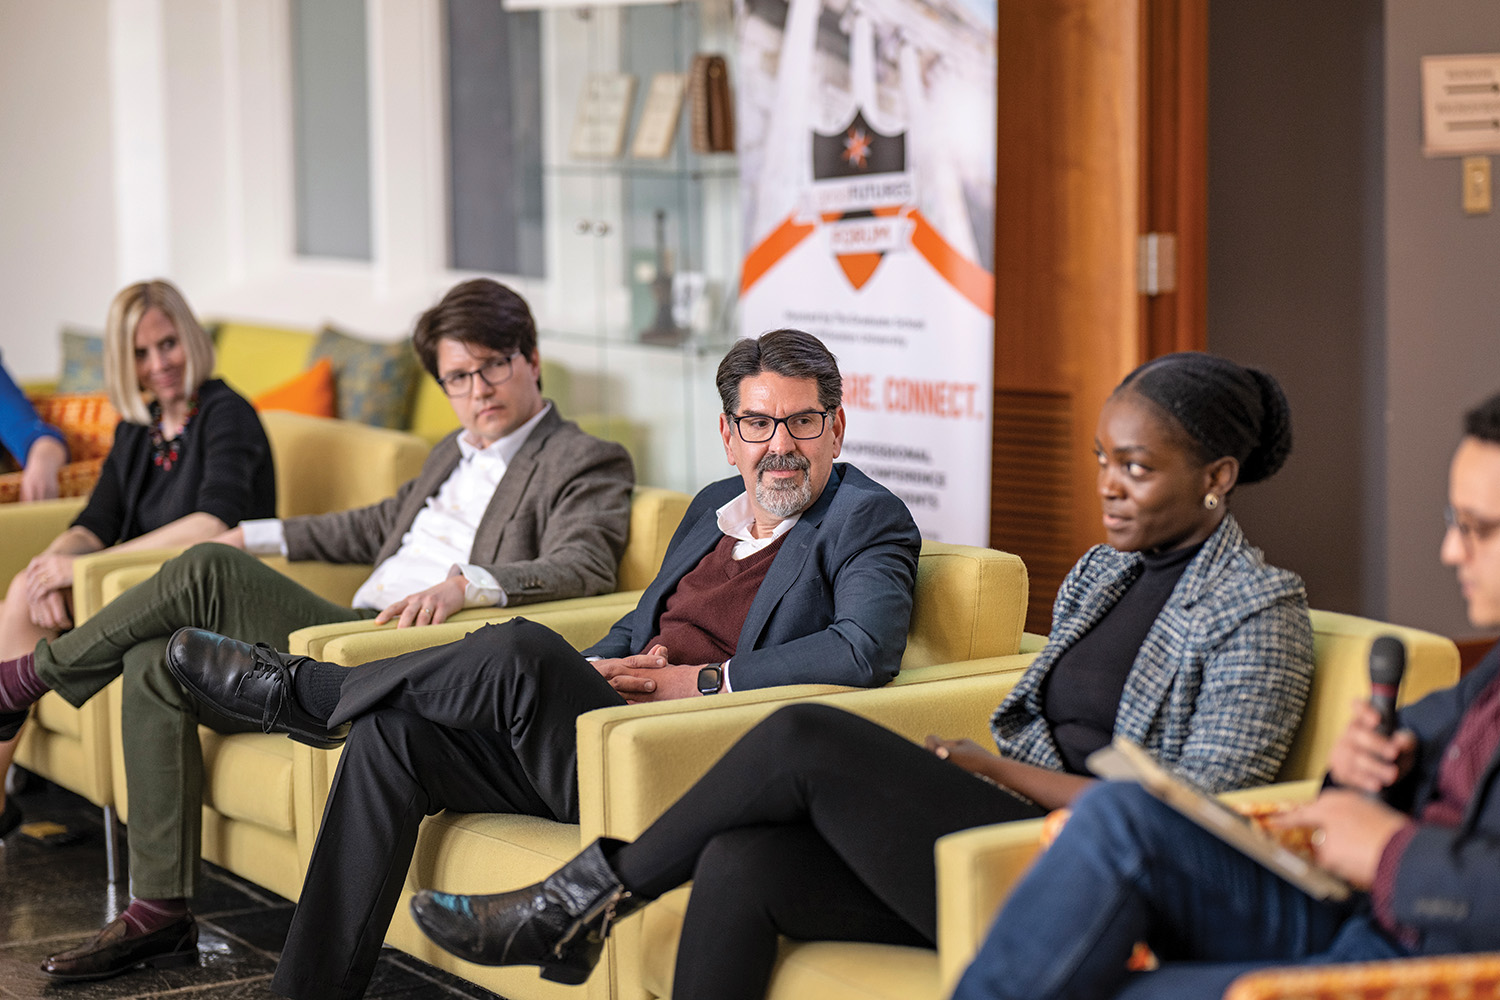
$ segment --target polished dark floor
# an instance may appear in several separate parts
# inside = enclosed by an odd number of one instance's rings
[[[113,1000],[168,996],[182,1000],[245,1000],[275,997],[267,987],[292,913],[292,903],[207,864],[194,906],[200,925],[200,965],[196,968],[138,971],[97,983],[67,984],[52,982],[37,969],[44,957],[84,940],[115,915],[128,900],[124,886],[113,888],[106,884],[101,811],[84,800],[43,782],[33,781],[15,798],[25,811],[26,829],[41,821],[54,821],[80,837],[73,843],[47,846],[16,831],[0,842],[0,999]],[[391,1000],[470,998],[474,1000],[498,1000],[494,994],[387,948],[366,996]]]

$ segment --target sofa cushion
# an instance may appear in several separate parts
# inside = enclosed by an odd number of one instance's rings
[[[385,343],[377,343],[353,336],[332,327],[325,327],[319,334],[309,358],[309,364],[325,357],[331,362],[336,377],[339,417],[387,428],[402,429],[407,425],[411,407],[411,399],[420,371],[416,356],[408,340]]]
[[[99,393],[105,391],[103,367],[103,341],[101,336],[65,327],[60,334],[63,362],[63,370],[56,391],[60,393]]]
[[[319,417],[335,417],[337,413],[336,386],[332,364],[328,358],[322,358],[311,367],[288,380],[254,397],[253,404],[258,411],[278,410]]]
[[[215,341],[216,363],[215,374],[228,382],[245,397],[252,398],[296,376],[310,365],[310,353],[315,341],[314,335],[307,331],[232,322],[218,323]]]

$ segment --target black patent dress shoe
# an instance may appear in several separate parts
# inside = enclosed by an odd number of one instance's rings
[[[458,895],[422,890],[413,897],[410,908],[416,923],[428,937],[452,954],[472,962],[487,965],[539,965],[541,978],[570,985],[583,984],[601,957],[603,944],[613,923],[647,902],[625,890],[604,854],[603,846],[614,841],[598,840],[548,878],[524,889],[489,895]]]
[[[294,696],[295,671],[307,658],[278,652],[263,644],[253,645],[206,630],[188,627],[178,629],[168,642],[167,665],[178,681],[198,700],[229,717],[260,726],[262,731],[284,733],[300,743],[326,750],[341,745],[348,734],[348,723],[331,729],[324,720],[307,711]]]
[[[3,839],[20,826],[23,821],[22,811],[11,797],[7,797],[4,809],[0,811],[0,839]]]
[[[0,712],[0,743],[7,742],[16,737],[28,716],[30,707],[12,711]]]
[[[198,961],[198,928],[193,916],[189,914],[152,933],[129,937],[129,925],[120,917],[106,925],[93,939],[73,949],[49,957],[42,964],[41,971],[52,978],[67,981],[82,981],[108,978],[142,967],[164,968],[196,965]]]

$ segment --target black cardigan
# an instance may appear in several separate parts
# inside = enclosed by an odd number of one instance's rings
[[[183,433],[179,458],[168,471],[152,463],[150,427],[121,420],[113,443],[87,505],[73,524],[89,529],[106,547],[142,535],[197,511],[212,514],[231,527],[243,519],[275,516],[275,476],[269,443],[254,408],[220,380],[212,379],[199,386],[197,412]]]

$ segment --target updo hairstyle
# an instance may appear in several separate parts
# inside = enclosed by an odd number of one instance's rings
[[[1114,391],[1117,395],[1128,390],[1148,400],[1170,415],[1188,436],[1205,464],[1228,455],[1239,461],[1238,483],[1249,484],[1267,479],[1283,466],[1292,448],[1290,408],[1280,384],[1269,373],[1241,366],[1224,358],[1201,352],[1181,352],[1161,356],[1133,370]]]

